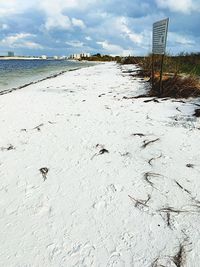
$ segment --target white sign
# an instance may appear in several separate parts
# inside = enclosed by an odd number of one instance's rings
[[[154,23],[153,26],[153,38],[152,53],[155,54],[160,54],[164,55],[165,53],[167,37],[168,26],[169,18],[162,20]]]

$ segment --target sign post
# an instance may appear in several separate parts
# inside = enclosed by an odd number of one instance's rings
[[[166,47],[167,36],[168,28],[169,18],[163,20],[155,22],[153,25],[153,31],[152,50],[152,86],[154,86],[154,55],[162,55],[161,64],[160,74],[159,89],[159,93],[162,94],[162,82],[163,66],[164,58]]]
[[[152,78],[151,76],[152,80],[152,88],[154,91],[154,55],[152,52]]]

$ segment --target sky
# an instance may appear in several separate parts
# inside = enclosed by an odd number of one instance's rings
[[[146,55],[151,52],[152,24],[156,21],[169,17],[169,28],[167,46],[167,52],[173,55],[183,52],[200,52],[200,0],[29,0],[0,0],[0,55],[5,55],[9,51],[14,51],[16,55],[35,55],[62,56],[77,53],[87,52],[92,54],[99,53],[103,54],[127,56],[128,55]]]

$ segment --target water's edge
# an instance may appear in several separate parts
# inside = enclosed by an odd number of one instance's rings
[[[20,89],[27,87],[33,84],[36,84],[43,81],[57,77],[63,75],[65,73],[78,70],[84,68],[90,67],[92,66],[88,66],[86,67],[82,67],[71,69],[69,69],[64,71],[58,72],[60,73],[53,74],[44,78],[28,83],[21,85],[20,86],[9,89],[3,90],[5,91],[0,91],[0,95],[2,95],[7,94]]]

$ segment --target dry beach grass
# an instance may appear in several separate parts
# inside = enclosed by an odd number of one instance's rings
[[[137,64],[140,68],[137,72],[133,74],[134,78],[136,76],[142,78],[149,81],[151,85],[150,89],[147,93],[147,96],[162,97],[179,98],[200,97],[200,79],[199,74],[192,70],[200,69],[200,55],[196,55],[196,57],[193,55],[186,57],[190,64],[188,67],[188,61],[185,61],[185,57],[175,57],[165,56],[164,70],[161,89],[162,93],[160,93],[160,60],[161,60],[159,56],[155,56],[154,69],[155,67],[154,81],[152,81],[152,57],[150,56],[142,58],[129,57],[122,62],[122,64]],[[188,70],[189,67],[191,67],[191,71]],[[193,66],[193,62],[195,63]],[[187,71],[186,73],[183,71]]]
[[[170,77],[166,75],[163,76],[162,87],[162,92],[163,93],[159,94],[159,84],[160,80],[157,74],[154,81],[154,85],[149,92],[149,96],[167,97],[176,98],[180,98],[199,97],[200,95],[200,82],[199,78],[195,77],[196,76],[183,77],[179,75],[174,75]]]

